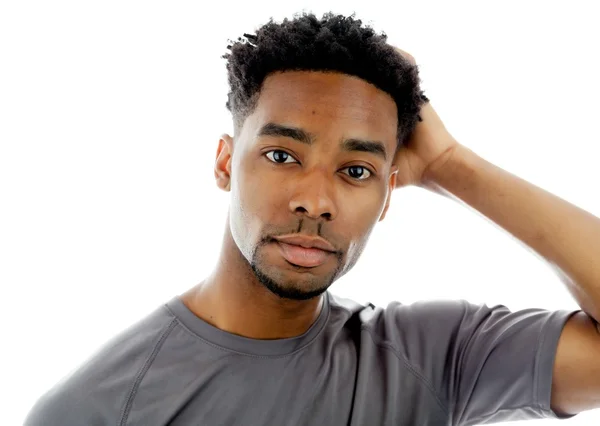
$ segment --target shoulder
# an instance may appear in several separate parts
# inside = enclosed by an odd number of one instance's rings
[[[340,296],[330,295],[331,308],[334,321],[339,321],[344,327],[367,332],[374,344],[391,349],[407,360],[418,362],[423,359],[424,355],[434,350],[439,351],[453,344],[458,333],[464,333],[473,328],[487,317],[493,310],[500,312],[508,309],[502,306],[490,308],[486,305],[476,305],[463,300],[427,300],[406,304],[396,301],[392,301],[385,307],[376,306],[370,302],[362,304]]]
[[[174,327],[174,319],[162,305],[149,315],[133,324],[105,343],[92,355],[37,399],[27,415],[24,426],[64,426],[90,424],[117,424],[123,415],[127,401],[135,390],[136,384],[150,365],[157,350],[166,335]]]
[[[447,335],[453,329],[466,323],[479,321],[490,313],[493,309],[497,310],[508,309],[503,306],[497,306],[491,309],[486,305],[476,305],[463,300],[426,300],[405,304],[398,301],[392,301],[385,307],[376,306],[371,303],[360,304],[352,300],[331,295],[332,308],[345,312],[347,317],[356,317],[357,321],[363,329],[367,329],[377,340],[388,342],[396,342],[400,334],[404,336],[415,336],[426,332],[428,336],[434,339],[437,334]]]
[[[405,304],[394,300],[384,307],[367,304],[361,304],[337,297],[340,306],[348,312],[345,327],[355,331],[359,329],[364,339],[368,339],[372,345],[382,351],[391,351],[413,371],[433,382],[436,390],[443,386],[443,373],[449,357],[455,357],[460,350],[470,343],[474,342],[482,324],[509,311],[506,307],[500,305],[491,308],[484,304],[479,305],[463,300],[426,300]]]
[[[501,304],[489,305],[485,303],[473,303],[463,299],[441,299],[437,300],[424,300],[406,304],[395,301],[391,302],[384,308],[374,308],[369,320],[363,324],[378,339],[389,343],[397,349],[410,355],[410,351],[416,352],[418,348],[431,350],[433,347],[437,350],[463,349],[468,345],[484,343],[497,344],[499,338],[506,339],[517,333],[526,333],[533,334],[540,331],[550,324],[554,324],[559,328],[566,312],[555,312],[537,308],[512,311],[506,306]]]

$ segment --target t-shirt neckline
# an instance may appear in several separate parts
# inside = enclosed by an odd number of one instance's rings
[[[323,329],[329,317],[330,311],[330,294],[328,290],[324,294],[324,302],[320,313],[317,319],[305,333],[296,337],[279,339],[265,340],[248,338],[224,331],[210,324],[194,314],[183,302],[179,296],[174,297],[164,305],[179,321],[183,325],[203,340],[227,350],[244,354],[258,356],[278,356],[287,355],[297,351],[311,343]]]

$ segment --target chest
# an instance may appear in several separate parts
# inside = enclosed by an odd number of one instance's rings
[[[203,424],[217,425],[349,425],[358,375],[358,353],[348,347],[320,354],[311,352],[277,358],[224,357],[210,360],[199,366],[198,376],[190,386],[193,390],[186,404],[169,425],[176,426]]]
[[[141,383],[133,405],[129,424],[171,426],[218,425],[222,426],[237,425],[329,425],[333,426],[384,425],[447,425],[447,416],[441,408],[427,385],[397,355],[385,347],[367,344],[352,339],[338,339],[335,343],[314,345],[289,355],[278,357],[253,357],[207,348],[206,353],[196,353],[195,357],[173,364],[171,359],[157,360]]]
[[[447,417],[427,387],[396,355],[384,348],[370,347],[361,349],[349,345],[338,345],[330,350],[312,352],[274,359],[248,358],[215,359],[203,366],[203,371],[191,387],[193,391],[185,404],[169,424],[173,426],[194,425],[350,425],[447,425]]]

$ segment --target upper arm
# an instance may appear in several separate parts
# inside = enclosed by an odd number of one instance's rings
[[[600,407],[600,333],[597,327],[597,323],[589,316],[582,311],[570,317],[566,323],[559,339],[553,372],[551,399],[551,405],[553,410],[560,413],[573,414]]]
[[[558,344],[566,324],[573,315],[579,315],[581,311],[551,311],[535,308],[512,311],[502,305],[491,307],[464,302],[460,310],[456,307],[443,315],[436,315],[444,326],[439,328],[446,334],[449,330],[452,339],[440,362],[446,382],[440,385],[447,392],[444,396],[450,407],[451,424],[466,425],[547,418],[567,418],[572,417],[562,404],[551,404],[554,365],[564,365],[564,360],[556,364]],[[434,340],[443,339],[443,334],[435,333]],[[563,374],[558,374],[555,379],[562,380]],[[454,311],[460,312],[458,322]],[[568,389],[562,384],[559,389]]]

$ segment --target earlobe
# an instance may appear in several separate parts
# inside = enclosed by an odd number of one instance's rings
[[[230,135],[224,134],[219,141],[216,156],[214,172],[215,178],[217,182],[217,186],[225,191],[230,191],[231,177],[231,163],[233,151],[233,140]]]

